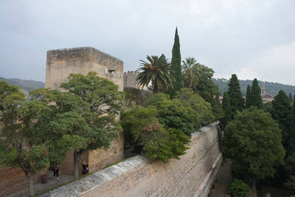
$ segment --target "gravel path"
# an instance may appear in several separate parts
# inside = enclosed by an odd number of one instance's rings
[[[230,197],[228,194],[228,187],[231,183],[232,181],[232,177],[231,170],[233,162],[229,159],[226,159],[222,166],[217,175],[215,186],[215,188],[211,190],[212,195],[210,196],[215,197]]]

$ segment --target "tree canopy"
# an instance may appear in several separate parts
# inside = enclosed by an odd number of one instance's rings
[[[75,178],[79,177],[78,168],[78,163],[81,153],[86,150],[92,150],[100,148],[108,148],[113,140],[117,139],[119,130],[121,132],[121,127],[116,119],[122,109],[123,101],[123,94],[118,91],[118,87],[112,82],[107,79],[98,77],[95,72],[89,72],[86,76],[79,74],[70,74],[67,82],[61,84],[61,88],[67,90],[69,94],[63,96],[66,99],[56,103],[62,108],[67,109],[63,113],[59,115],[58,122],[56,122],[56,128],[64,134],[77,135],[77,139],[76,140],[77,146],[74,147],[74,156]],[[73,111],[74,107],[79,109]]]
[[[189,103],[182,101],[178,99],[173,99],[171,100],[166,97],[161,93],[162,94],[157,94],[152,96],[147,102],[149,106],[153,106],[157,108],[158,112],[157,119],[158,117],[159,122],[168,128],[172,128],[180,130],[185,134],[189,136],[192,133],[198,128],[199,124],[198,115],[196,111],[192,109]]]
[[[248,109],[237,113],[234,120],[227,125],[225,129],[224,144],[224,153],[229,157],[233,159],[236,169],[252,179],[262,179],[273,176],[275,171],[276,166],[282,164],[285,156],[285,151],[281,143],[281,131],[277,123],[271,118],[270,114],[258,109],[255,106]]]
[[[185,154],[186,147],[185,144],[189,142],[189,137],[187,136],[180,130],[175,129],[167,127],[160,123],[157,117],[158,111],[153,107],[147,107],[145,108],[134,108],[123,113],[121,122],[124,130],[124,137],[130,144],[139,145],[143,145],[142,153],[148,158],[153,160],[158,159],[162,160],[164,162],[168,162],[169,158],[174,158],[179,159],[179,156]]]
[[[43,125],[39,117],[44,113],[50,110],[48,105],[38,101],[34,101],[28,102],[22,92],[20,92],[18,87],[9,85],[5,82],[0,82],[0,90],[1,94],[0,105],[0,122],[2,123],[2,127],[0,141],[0,166],[20,167],[24,172],[28,179],[30,196],[35,196],[34,183],[34,179],[35,173],[44,168],[49,167],[50,164],[48,155],[49,151],[47,144],[47,133],[42,130]]]
[[[272,102],[272,112],[271,112],[273,119],[277,121],[279,124],[280,129],[282,130],[283,134],[282,144],[283,144],[285,149],[288,150],[288,143],[290,128],[290,120],[292,108],[291,107],[289,99],[285,92],[281,90],[278,95],[275,96],[273,101]]]

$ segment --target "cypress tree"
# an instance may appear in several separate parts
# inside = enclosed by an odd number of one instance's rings
[[[293,105],[291,115],[290,127],[289,138],[289,150],[287,152],[289,155],[294,153],[295,151],[295,96],[294,94]]]
[[[175,34],[174,43],[172,51],[171,69],[171,74],[175,80],[173,84],[173,88],[170,94],[172,97],[174,96],[176,91],[179,91],[182,87],[182,78],[181,61],[180,44],[179,40],[178,31],[176,27]]]
[[[256,78],[255,78],[252,83],[252,87],[250,100],[251,100],[250,104],[251,106],[255,106],[259,109],[263,109],[263,103],[261,95],[261,90],[258,84],[258,82]]]
[[[286,94],[283,90],[280,90],[278,94],[278,95],[275,96],[273,101],[272,102],[273,108],[271,113],[274,120],[275,119],[279,124],[279,126],[282,131],[282,143],[285,149],[288,150],[289,139],[290,123],[291,112],[292,110],[289,100],[288,96]]]
[[[224,94],[222,102],[222,107],[224,111],[224,116],[222,120],[222,127],[225,128],[225,127],[228,123],[229,122],[232,120],[232,111],[229,98],[228,93],[229,92],[224,92]]]
[[[250,85],[247,86],[246,97],[246,108],[249,108],[251,105],[251,89]]]
[[[242,96],[239,82],[236,74],[232,74],[232,76],[228,85],[228,93],[231,106],[233,114],[233,116],[236,112],[237,111],[242,111],[244,107],[244,100]]]

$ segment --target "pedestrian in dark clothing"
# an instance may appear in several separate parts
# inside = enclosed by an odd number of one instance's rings
[[[57,166],[53,166],[53,171],[54,181],[57,177],[58,182],[59,180],[59,167]]]
[[[88,174],[89,170],[88,162],[87,164],[85,160],[82,165],[82,174],[85,174],[83,175]]]

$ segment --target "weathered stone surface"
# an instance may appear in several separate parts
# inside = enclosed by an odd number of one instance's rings
[[[61,49],[55,50],[51,50],[47,52],[46,73],[46,80],[45,87],[47,88],[58,89],[61,83],[65,82],[70,73],[84,74],[85,76],[88,72],[93,71],[97,72],[98,76],[109,79],[119,86],[119,90],[123,92],[123,61],[116,58],[103,52],[91,47],[82,47],[80,48]]]
[[[220,166],[222,159],[219,147],[218,130],[216,125],[211,125],[201,129],[193,134],[190,144],[190,148],[185,155],[181,156],[181,160],[171,159],[168,164],[160,161],[151,163],[141,156],[134,157],[88,176],[80,180],[64,186],[44,195],[45,196],[98,196],[103,197],[128,196],[165,196],[169,197],[178,196],[193,196],[198,197],[207,195],[217,172]]]

